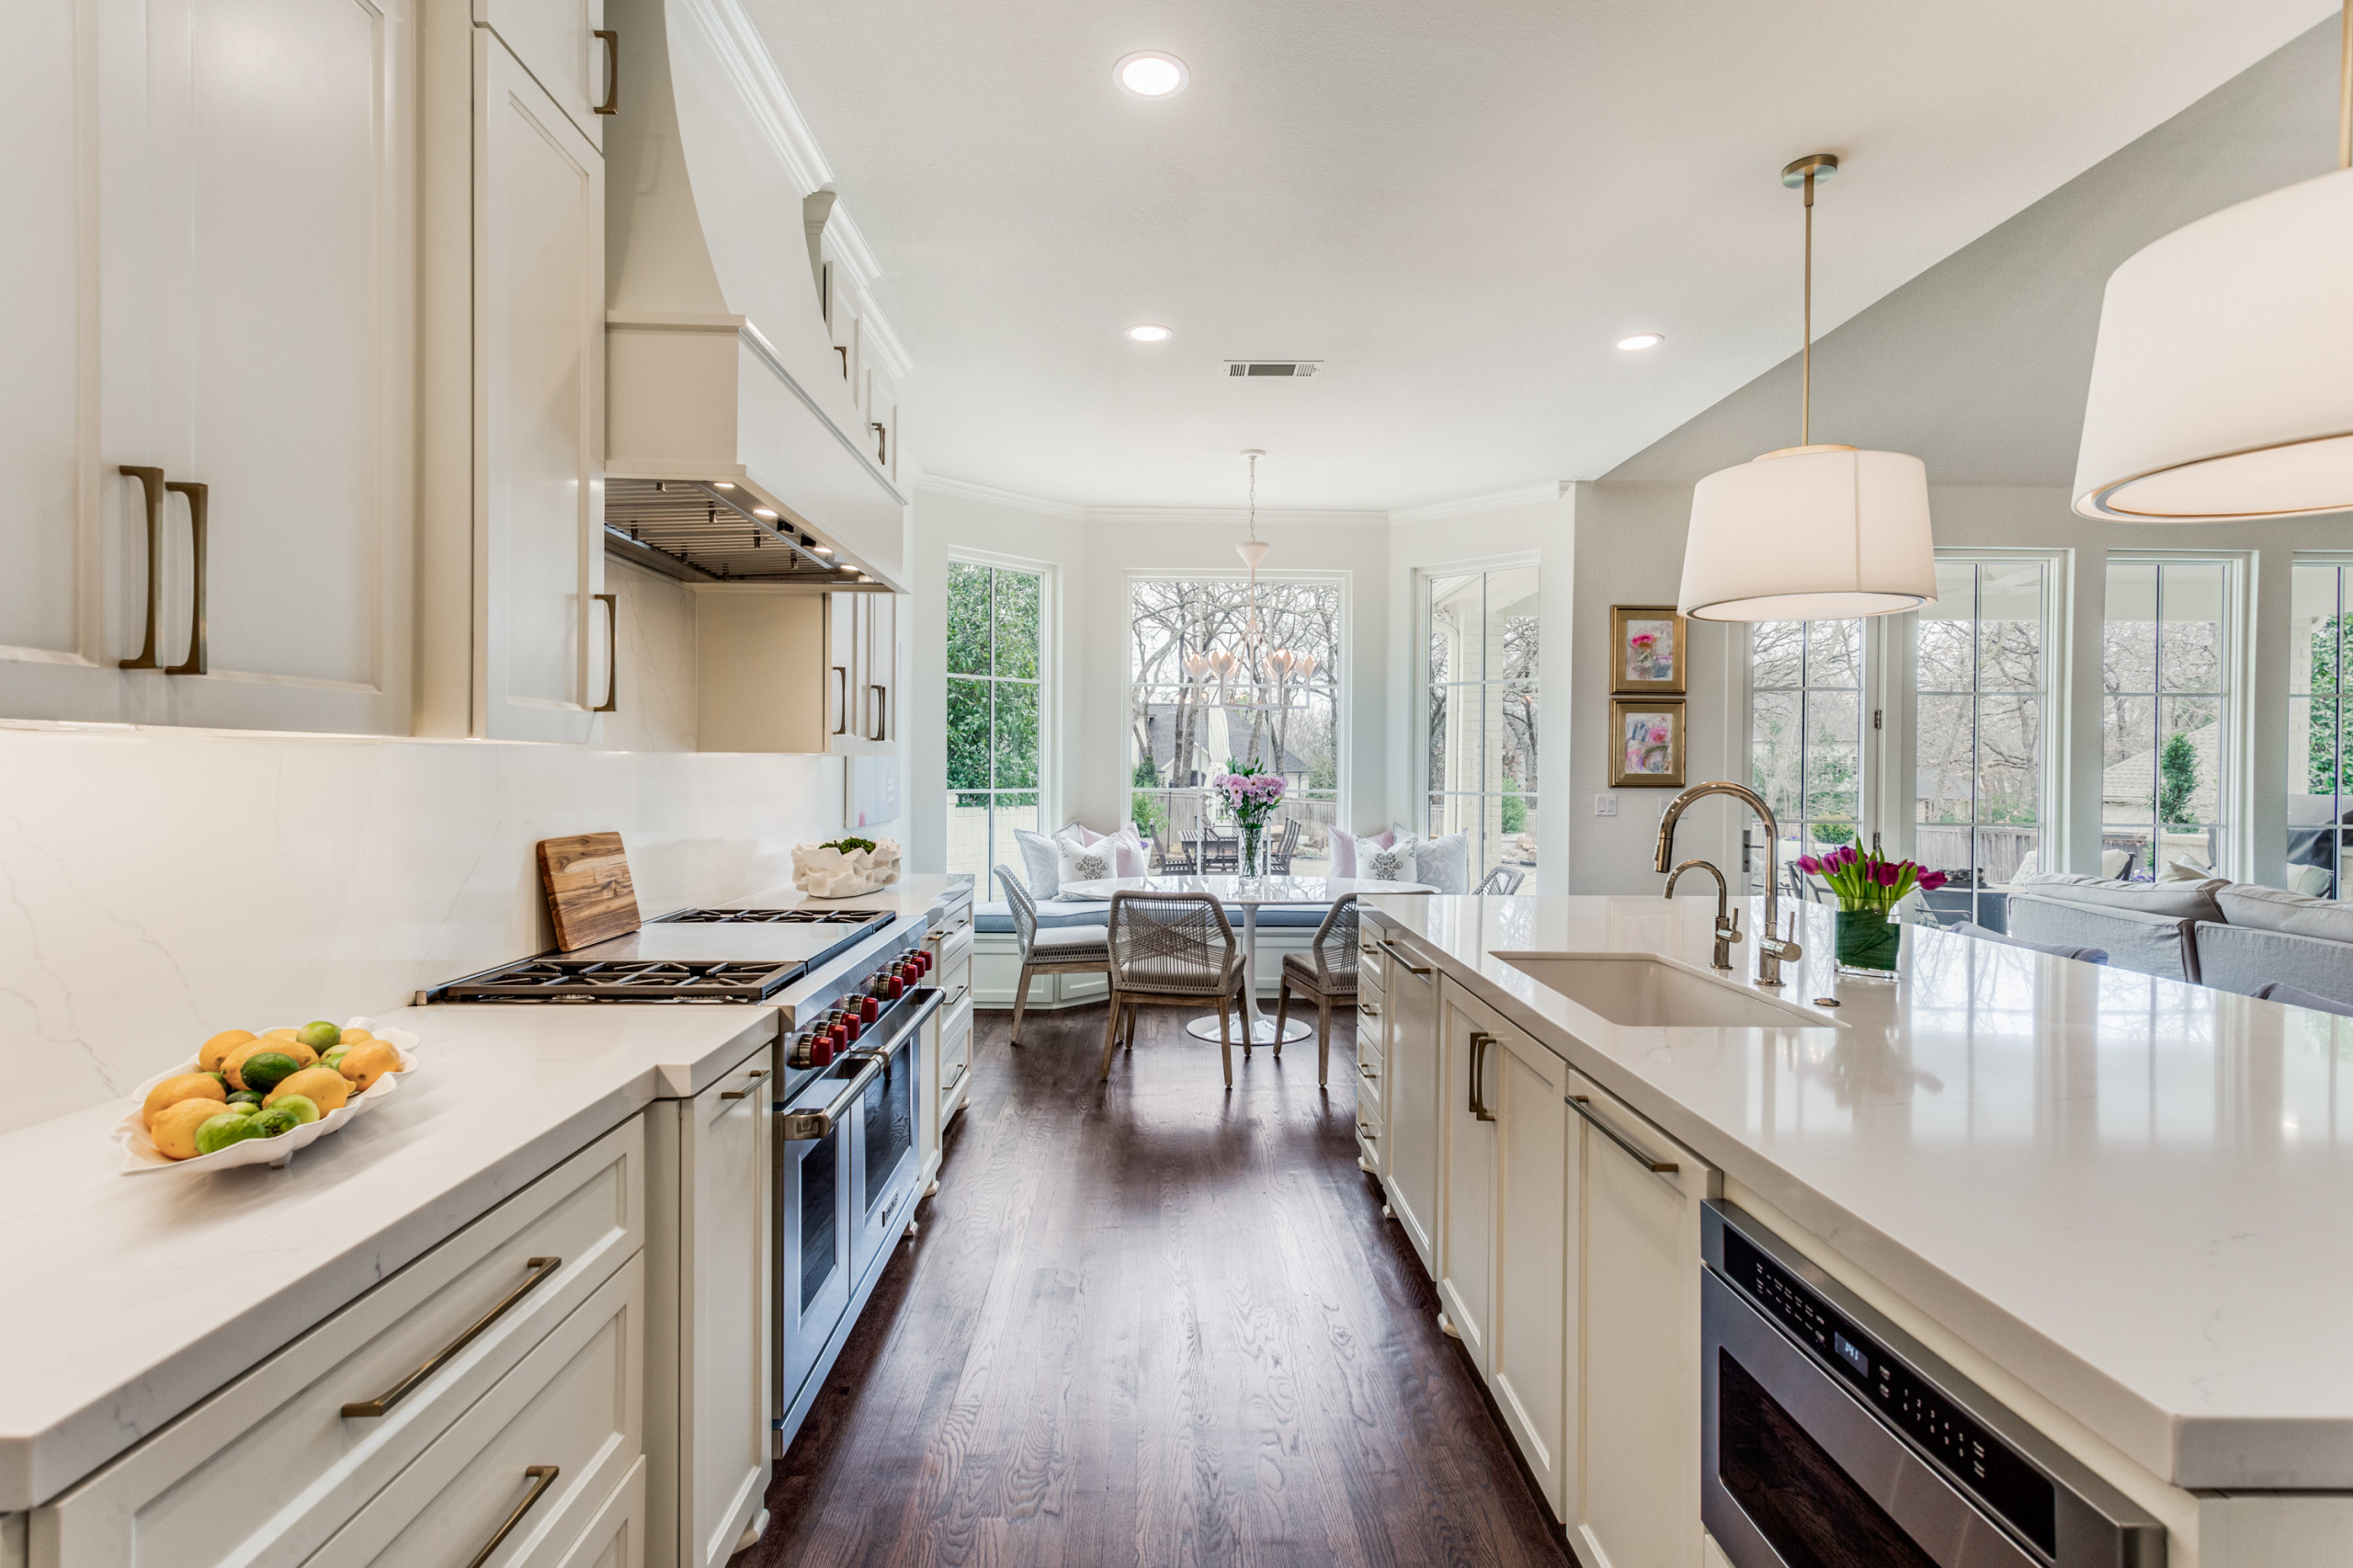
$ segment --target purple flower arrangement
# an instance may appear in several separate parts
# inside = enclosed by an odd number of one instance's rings
[[[1286,791],[1287,782],[1281,774],[1264,772],[1259,763],[1237,764],[1229,759],[1226,772],[1211,779],[1211,787],[1237,824],[1246,828],[1258,828],[1273,816]]]
[[[1837,896],[1841,911],[1876,911],[1883,914],[1916,886],[1925,892],[1942,888],[1948,880],[1944,873],[1925,869],[1913,860],[1891,861],[1874,851],[1864,855],[1849,845],[1837,846],[1823,856],[1800,856],[1795,865],[1807,874],[1821,878]]]

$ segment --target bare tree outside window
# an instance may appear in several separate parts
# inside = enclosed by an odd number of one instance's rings
[[[1987,890],[2041,868],[2043,737],[2047,707],[2045,567],[2040,562],[1942,560],[1938,562],[1938,602],[1918,614],[1915,631],[1915,858],[1948,877],[1947,887],[1928,896],[1940,912],[2006,930],[2006,896]]]
[[[2227,644],[2233,563],[2222,561],[2154,561],[2111,558],[2107,568],[2102,668],[2102,871],[2143,881],[2160,880],[2169,867],[2210,874],[2222,857],[2224,812],[2221,783],[2227,775]]]
[[[1497,866],[1533,867],[1539,834],[1538,748],[1540,727],[1538,566],[1424,576],[1423,608],[1430,639],[1426,654],[1427,705],[1427,807],[1422,831],[1433,837],[1461,831],[1470,836],[1471,859],[1480,876]]]

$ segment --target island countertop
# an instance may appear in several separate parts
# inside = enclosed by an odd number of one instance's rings
[[[1371,902],[1390,929],[1536,1039],[2153,1473],[2187,1489],[2353,1489],[2353,1269],[2343,1244],[2353,1182],[2353,1021],[1933,930],[1908,930],[1901,980],[1892,983],[1836,977],[1830,909],[1807,905],[1782,999],[1799,1006],[1835,994],[1842,1006],[1781,1029],[1617,1026],[1520,972],[1498,953],[1647,953],[1706,971],[1713,903],[1704,898],[1407,898]],[[1754,974],[1754,945],[1734,947],[1735,981]]]

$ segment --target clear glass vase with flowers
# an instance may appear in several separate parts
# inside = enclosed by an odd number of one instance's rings
[[[1265,828],[1279,811],[1288,785],[1282,774],[1267,771],[1260,762],[1237,763],[1229,757],[1225,772],[1211,779],[1212,790],[1240,833],[1239,874],[1252,879],[1264,875]]]
[[[1925,869],[1913,860],[1891,860],[1876,850],[1859,852],[1852,845],[1842,845],[1821,856],[1800,856],[1795,863],[1800,870],[1823,881],[1837,899],[1836,953],[1838,968],[1880,975],[1893,974],[1896,971],[1902,927],[1890,918],[1894,907],[1915,888],[1926,892],[1944,886],[1945,874]]]

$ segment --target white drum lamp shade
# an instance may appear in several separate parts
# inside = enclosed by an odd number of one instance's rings
[[[2222,210],[2152,243],[2116,269],[2106,289],[2074,489],[2074,509],[2085,517],[2145,522],[2205,522],[2288,517],[2353,508],[2353,173],[2343,169]]]
[[[1935,564],[1925,465],[1908,454],[1813,445],[1769,454],[1707,476],[1695,488],[1678,602],[1679,613],[1705,620],[1746,621],[1856,618],[1907,611],[1935,602]]]

